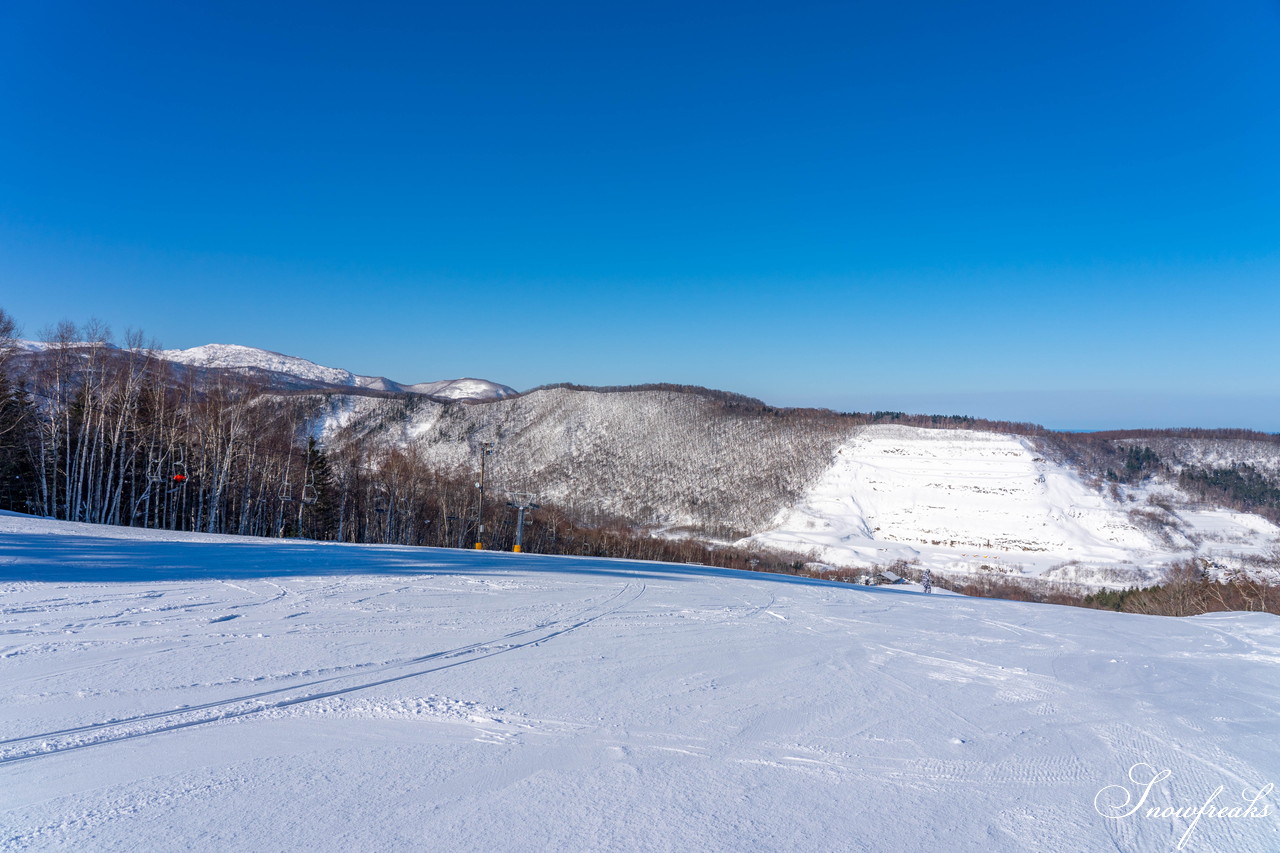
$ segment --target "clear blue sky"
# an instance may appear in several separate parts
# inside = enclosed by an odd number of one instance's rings
[[[242,342],[405,382],[476,375],[522,388],[557,380],[606,385],[668,380],[736,390],[774,403],[952,412],[1038,421],[1065,428],[1165,425],[1280,427],[1280,5],[1274,2],[710,3],[80,3],[48,1],[7,5],[0,28],[0,302],[32,335],[61,318],[139,327],[168,347]]]

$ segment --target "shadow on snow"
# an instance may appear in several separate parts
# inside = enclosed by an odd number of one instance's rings
[[[910,590],[858,586],[812,578],[704,566],[620,559],[385,545],[367,545],[299,540],[192,542],[11,532],[0,537],[0,582],[106,583],[269,578],[291,576],[376,575],[474,575],[545,572],[619,579],[687,580],[726,578],[892,594],[923,594]]]

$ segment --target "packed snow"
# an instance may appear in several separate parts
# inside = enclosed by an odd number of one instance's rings
[[[14,850],[703,850],[1262,851],[1276,845],[1277,709],[1280,705],[1280,621],[1264,614],[1220,614],[1181,620],[950,596],[668,564],[231,537],[89,526],[6,514],[0,522],[0,848]],[[1167,816],[1208,802],[1236,813]],[[892,524],[920,524],[889,505],[875,508]]]
[[[796,505],[781,511],[767,530],[747,541],[812,554],[815,559],[843,565],[867,565],[904,559],[942,573],[1032,574],[1100,586],[1129,586],[1154,582],[1169,563],[1194,555],[1229,560],[1232,555],[1265,555],[1280,547],[1280,528],[1259,516],[1222,509],[1167,510],[1136,500],[1146,492],[1129,490],[1134,500],[1120,499],[1083,482],[1076,471],[1040,455],[1027,438],[1009,434],[885,425],[865,427],[838,448],[834,461]]]

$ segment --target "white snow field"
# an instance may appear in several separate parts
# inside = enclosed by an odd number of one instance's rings
[[[1026,437],[997,433],[881,425],[863,428],[837,450],[835,460],[794,507],[781,511],[767,530],[745,542],[809,553],[817,560],[844,565],[882,564],[896,559],[915,560],[937,572],[967,574],[990,572],[1012,575],[1029,574],[1090,585],[1124,587],[1157,582],[1168,563],[1196,555],[1233,565],[1232,556],[1265,555],[1280,548],[1280,528],[1260,516],[1223,509],[1166,511],[1145,502],[1157,489],[1126,489],[1135,501],[1120,501],[1084,483],[1076,471],[1040,455]],[[1173,503],[1185,503],[1184,497],[1166,488]]]
[[[1280,779],[1280,619],[1262,614],[1218,615],[1181,620],[948,596],[665,564],[178,534],[53,522],[8,514],[0,518],[0,843],[4,850],[946,851],[1264,851],[1280,849],[1275,794],[1265,786]],[[1200,809],[1208,800],[1235,813],[1161,817],[1158,809]]]

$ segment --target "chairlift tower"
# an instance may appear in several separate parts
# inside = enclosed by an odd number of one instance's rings
[[[278,516],[279,520],[278,537],[283,539],[286,525],[285,512],[288,504],[295,500],[292,496],[290,485],[287,477],[282,482],[278,491],[277,498],[280,504],[280,508]]]
[[[516,532],[516,542],[512,551],[518,553],[522,551],[522,541],[525,522],[525,511],[539,508],[539,504],[534,502],[535,495],[527,493],[511,493],[507,506],[517,509],[518,513]]]
[[[479,446],[480,450],[480,478],[477,487],[479,491],[479,496],[477,514],[477,523],[476,540],[474,546],[475,550],[482,550],[484,546],[483,541],[485,530],[483,519],[486,466],[487,457],[494,453],[494,442],[481,442]]]

